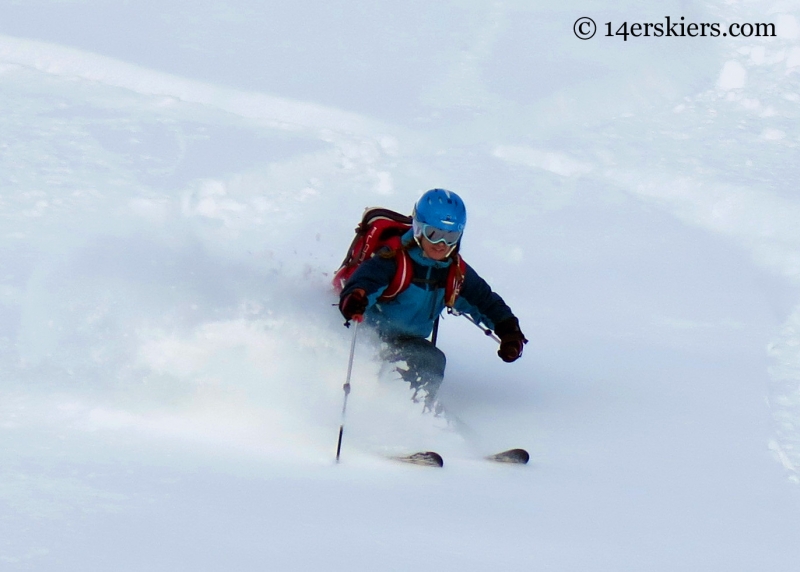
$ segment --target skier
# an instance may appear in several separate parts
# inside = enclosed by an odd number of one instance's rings
[[[442,412],[436,396],[444,376],[446,361],[445,354],[427,339],[432,333],[434,322],[448,303],[458,313],[465,313],[495,332],[501,341],[497,354],[504,362],[512,362],[521,357],[526,340],[511,309],[470,266],[461,262],[458,252],[467,217],[463,201],[456,193],[443,189],[433,189],[424,193],[413,208],[411,228],[400,239],[401,248],[406,251],[411,262],[411,280],[409,286],[389,301],[378,300],[398,271],[397,252],[378,252],[359,266],[346,282],[340,294],[339,309],[346,320],[363,321],[376,329],[385,344],[380,357],[389,363],[398,364],[395,368],[414,391],[414,400],[423,399],[426,411]],[[465,270],[456,288],[447,287],[451,265],[460,263]],[[446,289],[455,300],[446,301]]]

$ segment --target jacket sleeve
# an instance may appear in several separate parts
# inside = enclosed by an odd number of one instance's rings
[[[370,305],[374,304],[377,299],[390,284],[395,274],[398,265],[393,257],[388,258],[376,255],[367,260],[362,263],[348,280],[345,285],[340,295],[340,299],[344,299],[349,293],[356,289],[362,289],[367,295]]]
[[[464,281],[460,295],[456,302],[455,307],[456,311],[467,313],[474,319],[484,324],[493,330],[496,324],[514,316],[513,312],[500,296],[492,290],[486,281],[477,274],[471,266],[467,265]]]

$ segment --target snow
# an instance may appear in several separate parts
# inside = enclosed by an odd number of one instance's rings
[[[734,60],[730,60],[724,64],[717,83],[719,88],[723,90],[731,90],[744,88],[746,84],[747,73],[744,67],[738,62]]]
[[[3,2],[0,42],[0,569],[9,570],[797,570],[800,555],[800,197],[798,193],[799,3],[781,2],[564,3],[549,8],[522,2],[257,3],[249,0],[115,3],[102,0]],[[514,308],[530,341],[520,362],[503,364],[490,341],[462,318],[444,318],[439,341],[449,360],[442,399],[474,432],[468,442],[419,410],[381,368],[370,332],[359,332],[340,464],[333,463],[352,331],[343,327],[329,284],[364,206],[380,205],[407,212],[420,192],[437,186],[453,189],[470,209],[463,255]],[[603,22],[663,21],[666,14],[698,22],[775,22],[777,38],[607,38]],[[433,448],[446,457],[442,470],[398,465],[380,453]],[[477,460],[479,453],[520,446],[533,454],[528,467],[497,466]],[[572,22],[588,14],[598,22],[600,34],[586,42],[571,36]]]

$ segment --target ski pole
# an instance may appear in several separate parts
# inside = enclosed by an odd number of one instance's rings
[[[486,336],[490,337],[494,340],[499,343],[501,342],[500,338],[490,329],[485,327],[479,323],[474,320],[469,314],[458,312],[452,309],[448,309],[448,312],[454,315],[458,316],[462,316],[466,318],[477,327],[483,331]]]
[[[351,344],[348,366],[346,380],[343,386],[344,394],[344,398],[341,418],[341,422],[338,435],[338,440],[336,454],[336,462],[339,463],[342,441],[344,424],[348,397],[350,392],[350,382],[354,357],[354,353],[357,333],[360,320],[354,320],[353,333]],[[345,325],[349,326],[349,322]]]

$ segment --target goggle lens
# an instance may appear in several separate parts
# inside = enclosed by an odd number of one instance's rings
[[[444,230],[428,225],[423,225],[422,232],[426,239],[433,244],[436,244],[442,242],[449,246],[453,246],[458,242],[462,235],[461,231],[451,230]]]

